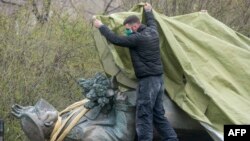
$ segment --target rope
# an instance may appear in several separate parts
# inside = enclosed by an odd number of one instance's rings
[[[89,101],[86,99],[85,99],[78,102],[76,102],[69,106],[65,109],[59,113],[58,118],[58,119],[52,132],[50,141],[63,141],[63,140],[70,131],[78,122],[81,118],[83,116],[87,113],[89,109],[86,109],[84,106],[85,103]],[[62,122],[62,118],[61,115],[65,113],[69,112],[72,111],[70,115]],[[71,120],[73,122],[70,122],[68,126],[65,125]],[[75,117],[72,119],[70,118]]]

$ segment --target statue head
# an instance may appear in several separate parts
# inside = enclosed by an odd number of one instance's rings
[[[50,138],[50,135],[53,129],[58,117],[58,111],[51,105],[47,102],[45,100],[41,99],[33,106],[30,106],[24,107],[16,104],[12,106],[12,113],[13,115],[21,120],[21,124],[22,128],[26,135],[30,140],[41,141],[43,141]]]

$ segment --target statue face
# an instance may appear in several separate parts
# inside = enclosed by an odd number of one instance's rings
[[[30,140],[40,141],[44,141],[44,140],[49,138],[52,131],[56,122],[58,117],[58,113],[56,109],[51,105],[44,100],[42,100],[44,99],[40,100],[33,106],[23,107],[19,105],[13,105],[12,108],[12,114],[18,118],[21,119],[21,124],[22,128],[26,135]]]

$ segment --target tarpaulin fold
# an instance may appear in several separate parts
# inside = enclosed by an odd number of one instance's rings
[[[160,36],[161,59],[163,63],[165,84],[166,90],[171,98],[176,104],[193,118],[212,127],[215,130],[222,134],[223,130],[223,125],[228,124],[250,124],[250,39],[228,27],[205,12],[199,12],[173,17],[168,17],[153,10],[153,14],[158,25],[158,29]],[[94,37],[97,49],[104,69],[107,74],[113,75],[117,75],[119,82],[125,86],[132,88],[136,88],[136,80],[128,48],[115,46],[107,41],[98,30],[94,30]],[[124,35],[124,28],[122,24],[124,19],[130,15],[138,15],[144,24],[145,18],[142,4],[138,4],[132,8],[129,12],[124,12],[116,13],[106,16],[97,16],[100,20],[116,33],[120,35]]]

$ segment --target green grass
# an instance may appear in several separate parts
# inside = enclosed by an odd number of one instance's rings
[[[5,123],[5,141],[22,141],[27,140],[22,132],[19,121],[10,114],[11,106],[15,103],[23,105],[32,105],[41,98],[45,99],[59,110],[61,110],[70,104],[83,98],[80,88],[76,82],[80,77],[89,77],[98,72],[102,71],[98,56],[93,41],[91,27],[86,21],[79,17],[74,20],[69,20],[67,16],[62,17],[58,15],[54,14],[48,22],[44,24],[32,24],[32,17],[23,9],[17,14],[9,16],[0,15],[0,98],[0,103],[1,107],[0,114],[0,118],[4,119]]]

